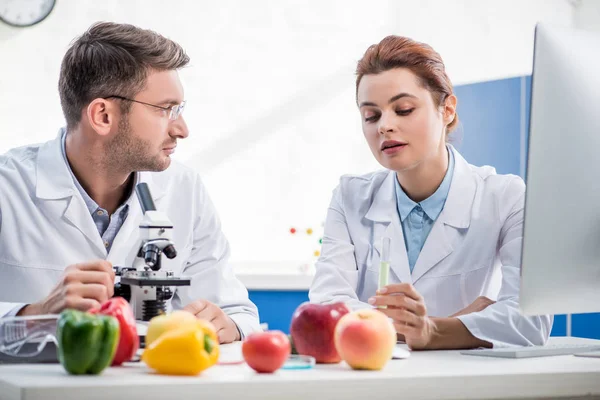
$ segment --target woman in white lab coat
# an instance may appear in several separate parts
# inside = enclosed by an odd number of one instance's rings
[[[440,56],[429,46],[402,37],[390,36],[368,49],[357,65],[356,95],[364,135],[373,154],[385,170],[361,176],[343,176],[334,192],[326,219],[322,251],[309,295],[312,302],[324,303],[345,302],[354,309],[386,305],[381,311],[392,319],[398,335],[414,349],[466,348],[511,345],[541,345],[548,339],[552,323],[551,316],[523,317],[518,306],[525,183],[516,175],[497,175],[493,167],[473,167],[448,143],[449,135],[458,122],[456,110],[457,100]],[[378,291],[380,261],[390,261],[389,284]],[[391,239],[390,260],[381,260],[381,242],[386,237]]]

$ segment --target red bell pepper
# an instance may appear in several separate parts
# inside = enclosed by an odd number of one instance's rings
[[[89,313],[113,316],[118,320],[120,327],[120,336],[118,346],[112,362],[112,366],[117,366],[133,358],[139,347],[139,339],[137,331],[135,318],[131,307],[127,301],[121,297],[114,297],[103,303],[99,309],[92,309]]]

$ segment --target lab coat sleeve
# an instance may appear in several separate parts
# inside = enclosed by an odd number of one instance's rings
[[[335,190],[327,213],[322,242],[321,256],[316,264],[316,271],[309,292],[309,300],[314,303],[328,304],[338,302],[344,302],[353,310],[373,307],[367,303],[361,302],[357,297],[358,271],[356,259],[354,253],[354,246],[349,231],[343,207],[342,182]]]
[[[492,343],[494,347],[541,345],[545,344],[549,336],[553,321],[553,317],[549,315],[526,317],[521,314],[519,308],[520,272],[524,209],[525,183],[519,178],[514,178],[507,186],[507,195],[502,198],[509,202],[513,199],[503,227],[500,233],[498,247],[502,276],[502,282],[497,302],[480,311],[458,317],[475,337]]]
[[[27,305],[27,304],[23,303],[1,302],[0,303],[0,317],[11,317],[16,316],[16,315],[21,309]]]
[[[247,289],[235,275],[232,267],[228,262],[230,254],[230,246],[221,228],[221,224],[215,208],[200,178],[196,177],[195,188],[195,198],[190,217],[194,219],[193,242],[191,254],[181,275],[191,277],[191,285],[187,287],[177,287],[172,302],[173,309],[179,309],[196,300],[203,299],[218,305],[236,324],[240,332],[242,339],[250,333],[261,330],[257,308],[249,299]]]

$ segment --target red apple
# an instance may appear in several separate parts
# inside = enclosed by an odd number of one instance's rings
[[[396,342],[396,333],[393,325],[386,315],[375,309],[365,309],[350,313],[341,318],[335,329],[335,346],[342,359],[354,369],[381,370],[391,358]]]
[[[248,365],[256,371],[262,373],[272,373],[281,367],[289,357],[291,350],[291,345],[287,336],[282,331],[268,331],[264,332],[258,332],[250,334],[242,343],[242,352],[244,359]]]
[[[334,340],[334,333],[336,325],[342,316],[348,314],[351,310],[342,302],[324,305],[305,302],[298,307],[293,315],[290,330],[294,345],[297,350],[298,354],[313,356],[317,363],[339,363],[341,359],[335,347]]]

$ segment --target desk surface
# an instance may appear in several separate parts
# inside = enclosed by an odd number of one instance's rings
[[[503,359],[460,355],[458,351],[430,351],[426,352],[413,352],[409,359],[390,361],[382,371],[353,371],[343,362],[336,365],[319,365],[313,370],[281,370],[273,374],[257,374],[245,365],[218,365],[195,377],[177,377],[156,375],[141,363],[130,363],[123,367],[106,369],[100,376],[68,376],[60,365],[35,364],[0,365],[0,399],[106,399],[121,398],[146,400],[155,399],[255,399],[372,399],[376,396],[380,397],[432,399],[508,399],[533,397],[538,398],[571,398],[588,395],[600,398],[600,359],[564,356],[523,359]],[[585,339],[552,338],[552,342],[589,341]]]

